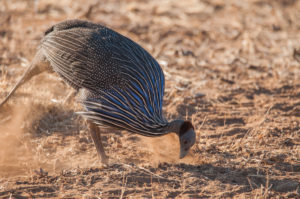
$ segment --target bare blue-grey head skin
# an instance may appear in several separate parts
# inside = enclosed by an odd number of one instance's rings
[[[174,132],[179,136],[180,146],[180,154],[179,158],[181,159],[185,157],[188,153],[190,148],[194,145],[196,140],[196,136],[193,125],[188,121],[179,120],[175,120],[171,122],[170,121],[168,129],[171,133],[172,131]]]
[[[189,129],[186,133],[181,136],[180,137],[180,159],[185,157],[187,154],[189,150],[195,143],[196,139],[196,135],[194,131],[194,129]]]

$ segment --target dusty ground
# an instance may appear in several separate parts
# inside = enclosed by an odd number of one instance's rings
[[[110,158],[110,166],[103,166],[97,160],[96,152],[85,124],[74,112],[81,109],[73,98],[69,103],[64,101],[71,88],[66,85],[54,74],[44,73],[34,78],[20,89],[15,95],[0,111],[0,198],[176,198],[295,198],[300,197],[300,14],[300,2],[295,0],[257,1],[198,1],[194,0],[174,1],[159,0],[149,1],[82,1],[61,0],[56,2],[49,0],[24,1],[10,0],[1,0],[0,8],[0,97],[3,98],[19,78],[34,55],[42,34],[50,25],[63,20],[73,18],[86,19],[104,24],[135,40],[150,52],[159,62],[164,70],[167,81],[165,95],[165,113],[168,119],[181,118],[191,119],[196,127],[197,141],[187,158],[178,160],[178,139],[173,135],[152,139],[116,131],[104,133],[105,145]]]

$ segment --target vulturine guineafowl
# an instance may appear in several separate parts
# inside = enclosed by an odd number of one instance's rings
[[[103,162],[107,162],[107,158],[102,144],[99,126],[122,129],[145,136],[159,136],[174,132],[179,136],[180,144],[180,158],[183,158],[194,144],[196,138],[193,125],[189,121],[177,120],[169,122],[164,118],[162,111],[164,88],[164,75],[162,69],[154,58],[145,50],[139,45],[128,38],[104,26],[81,20],[69,20],[56,24],[47,30],[34,59],[24,75],[0,105],[1,106],[5,103],[18,87],[34,76],[44,71],[54,70],[58,74],[70,85],[82,94],[80,100],[85,109],[80,114],[87,119],[91,134],[99,156]]]

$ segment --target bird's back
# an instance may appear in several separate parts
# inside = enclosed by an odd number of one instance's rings
[[[166,122],[162,114],[162,104],[164,89],[164,76],[161,68],[154,58],[138,44],[114,31],[101,25],[79,20],[72,20],[60,23],[50,28],[45,32],[45,36],[41,43],[41,49],[55,71],[67,82],[76,89],[86,89],[93,94],[93,99],[87,99],[85,104],[88,109],[100,114],[97,118],[98,122],[104,125],[113,126],[123,128],[128,127],[127,130],[134,131],[144,129],[149,132],[150,127],[158,131],[160,127],[165,126]],[[101,103],[101,107],[92,108],[91,102]]]
[[[55,71],[72,86],[77,89],[86,88],[96,93],[99,89],[103,90],[108,88],[112,85],[122,85],[123,81],[124,81],[120,74],[120,70],[118,70],[118,63],[112,59],[113,54],[112,50],[112,46],[114,43],[118,43],[121,38],[117,33],[103,26],[83,21],[73,20],[71,21],[66,21],[58,24],[50,28],[45,32],[45,36],[41,43],[41,47],[45,55]]]

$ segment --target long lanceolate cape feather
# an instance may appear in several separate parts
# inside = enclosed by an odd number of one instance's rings
[[[159,136],[165,134],[164,129],[168,124],[163,116],[162,107],[164,88],[164,75],[159,65],[145,50],[128,40],[125,42],[121,42],[121,46],[112,45],[114,56],[111,58],[119,61],[122,73],[127,80],[126,88],[113,87],[105,91],[101,91],[99,100],[92,99],[83,102],[83,103],[89,111],[79,113],[87,118],[94,121],[98,124],[104,126],[112,126],[118,128],[123,129],[146,136]]]
[[[96,29],[94,26],[89,29],[71,30],[57,32],[47,35],[42,43],[43,50],[55,70],[67,81],[75,88],[84,88],[93,93],[93,97],[81,101],[88,111],[78,112],[88,119],[92,120],[99,125],[119,128],[123,129],[146,136],[157,136],[165,134],[164,130],[168,123],[163,116],[162,108],[164,89],[164,76],[161,68],[154,58],[140,46],[129,39],[109,29],[100,26]],[[106,69],[102,64],[108,64],[113,63],[120,77],[124,79],[124,85],[114,84],[110,84],[99,80],[98,74],[105,76],[102,71],[103,67]],[[94,57],[95,53],[100,56]]]

